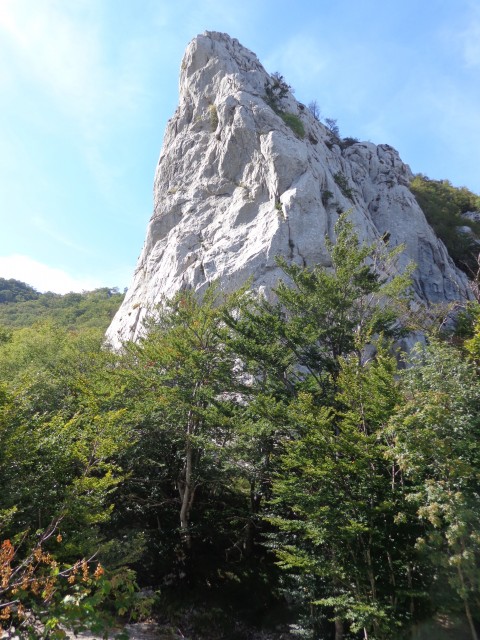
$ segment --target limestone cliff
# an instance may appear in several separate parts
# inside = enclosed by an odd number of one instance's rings
[[[387,233],[392,246],[404,243],[403,265],[412,260],[418,265],[415,275],[416,294],[427,302],[450,301],[468,296],[466,277],[455,268],[445,248],[432,231],[409,188],[410,170],[392,147],[365,142],[339,141],[309,110],[281,87],[264,69],[255,55],[227,35],[210,31],[193,39],[187,48],[181,66],[179,106],[167,127],[154,182],[154,209],[143,248],[126,298],[108,330],[107,337],[114,346],[137,336],[147,311],[185,286],[199,291],[216,278],[225,290],[235,290],[251,275],[255,287],[269,289],[281,275],[274,259],[278,254],[304,265],[330,264],[324,236],[331,236],[339,212],[350,209],[360,238],[369,242]]]

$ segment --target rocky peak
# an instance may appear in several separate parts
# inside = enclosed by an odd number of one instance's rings
[[[113,346],[137,337],[147,312],[182,288],[189,287],[199,292],[215,279],[227,292],[236,289],[250,276],[254,287],[268,291],[281,275],[274,258],[279,254],[302,265],[330,264],[324,237],[333,238],[333,228],[340,212],[350,209],[359,237],[369,242],[388,234],[391,245],[405,244],[402,266],[413,260],[418,267],[414,277],[417,295],[427,303],[465,298],[469,295],[465,276],[455,268],[442,242],[434,235],[408,186],[413,174],[393,147],[341,138],[317,120],[305,106],[297,102],[282,79],[268,74],[253,53],[224,33],[208,32],[196,37],[187,47],[181,66],[179,106],[167,126],[154,181],[154,207],[143,248],[127,296],[106,334]]]

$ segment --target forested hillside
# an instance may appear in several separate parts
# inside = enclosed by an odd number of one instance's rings
[[[0,325],[5,328],[26,327],[40,321],[50,320],[61,326],[78,329],[80,327],[94,327],[105,330],[122,301],[124,296],[118,289],[103,288],[79,293],[57,294],[52,292],[40,293],[30,286],[17,280],[0,278]]]
[[[116,621],[152,616],[172,626],[172,638],[250,638],[258,628],[272,637],[441,640],[447,626],[457,638],[477,638],[480,552],[480,309],[477,302],[464,311],[461,336],[439,332],[445,308],[430,314],[429,319],[409,309],[409,273],[394,276],[397,254],[380,245],[361,245],[346,217],[341,216],[336,229],[337,245],[329,246],[333,269],[305,269],[279,261],[290,287],[279,281],[274,304],[243,291],[225,297],[213,286],[200,303],[189,291],[180,292],[152,321],[144,338],[116,353],[103,349],[101,332],[90,328],[71,331],[68,323],[28,326],[5,334],[0,348],[0,618],[5,630],[14,626],[20,638],[63,638],[63,627],[94,629],[99,638]],[[407,332],[425,330],[428,338],[409,354],[399,354],[395,346]]]

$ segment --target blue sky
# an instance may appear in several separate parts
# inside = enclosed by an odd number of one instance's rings
[[[323,117],[336,118],[342,135],[394,146],[412,170],[480,192],[480,0],[334,0],[243,0],[239,2],[207,0],[0,0],[0,277],[23,279],[40,290],[69,291],[105,286],[128,287],[151,213],[153,177],[166,123],[177,105],[179,68],[185,46],[197,34],[207,30],[225,31],[255,52],[268,71],[280,71],[303,103],[317,100]]]

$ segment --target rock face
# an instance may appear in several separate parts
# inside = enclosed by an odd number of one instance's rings
[[[475,222],[480,222],[480,212],[478,211],[469,211],[462,214],[462,217],[468,220]]]
[[[124,341],[137,338],[147,312],[182,288],[189,287],[199,292],[215,279],[227,292],[238,288],[250,276],[254,287],[269,290],[281,275],[274,258],[279,254],[302,265],[330,265],[324,237],[333,238],[333,228],[340,212],[350,209],[360,240],[372,241],[387,234],[391,245],[406,244],[401,263],[416,262],[415,287],[418,296],[427,302],[451,301],[469,296],[466,277],[455,268],[442,242],[434,235],[408,186],[413,174],[391,146],[340,139],[288,92],[283,92],[252,53],[226,34],[208,32],[193,39],[187,48],[181,66],[179,105],[167,128],[154,182],[154,211],[147,230],[147,236],[127,295],[106,336],[115,348]]]

